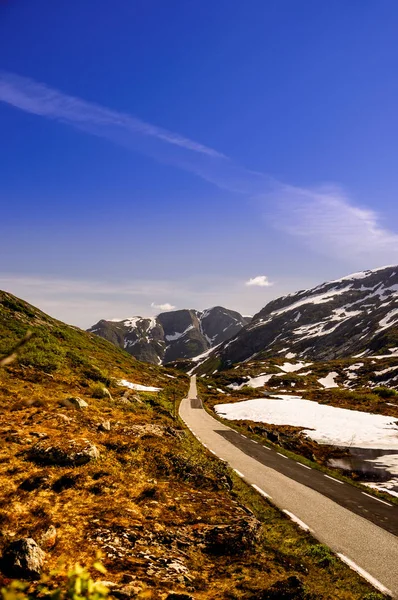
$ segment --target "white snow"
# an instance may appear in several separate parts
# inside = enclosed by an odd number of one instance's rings
[[[295,358],[296,354],[297,353],[290,352],[285,355],[286,360],[287,359],[291,359]]]
[[[379,371],[375,371],[375,375],[377,376],[386,374],[387,373],[391,372],[398,369],[398,365],[397,365]]]
[[[311,296],[306,296],[302,299],[297,301],[290,305],[278,310],[273,311],[270,315],[278,315],[283,313],[297,308],[306,304],[320,304],[325,303],[333,299],[336,295],[340,295],[350,290],[352,286],[350,285],[340,289],[334,288],[322,294],[318,294]]]
[[[334,407],[329,405],[322,405],[314,401],[304,400],[301,396],[277,395],[271,398],[264,398],[244,401],[228,404],[220,404],[215,406],[216,413],[229,420],[249,420],[280,425],[288,425],[304,427],[305,434],[320,443],[361,448],[398,449],[398,422],[396,418]]]
[[[279,368],[286,373],[288,373],[298,371],[313,364],[314,363],[309,363],[299,362],[295,364],[291,363],[285,362],[282,366],[278,365],[278,369]]]
[[[162,389],[161,388],[149,386],[145,386],[140,384],[132,383],[126,380],[122,379],[117,381],[117,384],[121,386],[129,388],[137,391],[158,392]]]
[[[391,310],[383,319],[379,321],[379,330],[383,330],[388,328],[390,327],[398,321],[398,308]]]
[[[263,374],[256,377],[252,377],[248,378],[248,380],[241,384],[229,384],[227,387],[234,390],[239,390],[246,386],[250,387],[255,388],[263,387],[273,376],[277,376],[282,374]]]
[[[168,341],[174,341],[180,338],[185,335],[188,331],[192,330],[194,327],[193,325],[189,325],[183,332],[176,332],[173,334],[166,335],[165,338]]]
[[[353,371],[357,370],[365,365],[364,364],[363,362],[359,362],[361,363],[357,363],[350,365],[351,366],[347,367],[347,370]]]
[[[330,372],[326,377],[318,379],[318,382],[325,388],[337,388],[339,387],[337,383],[336,383],[334,379],[339,375],[337,372]]]

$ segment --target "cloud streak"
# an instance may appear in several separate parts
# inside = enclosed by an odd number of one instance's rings
[[[276,228],[297,238],[314,251],[368,268],[372,266],[398,262],[398,234],[383,227],[380,216],[374,211],[354,205],[346,192],[341,187],[325,187],[306,189],[281,184],[278,189],[265,195],[260,199],[264,206],[273,205],[275,209],[272,215],[268,215]]]
[[[258,203],[267,223],[272,225],[279,231],[294,237],[318,253],[340,259],[349,264],[366,268],[398,261],[398,234],[387,229],[376,212],[356,205],[342,188],[299,188],[279,182],[265,174],[251,171],[237,164],[222,153],[181,135],[142,121],[128,114],[103,107],[63,93],[33,80],[0,71],[0,100],[18,109],[72,126],[87,133],[105,138],[136,151],[146,154],[158,160],[185,169],[222,188],[251,197]]]
[[[102,127],[105,133],[107,128],[119,128],[128,132],[156,138],[160,141],[215,158],[225,158],[222,154],[214,150],[180,135],[147,123],[122,112],[114,111],[93,103],[71,96],[62,93],[34,80],[5,72],[0,72],[0,100],[29,113],[38,115],[83,128],[90,127],[98,127],[98,135]]]

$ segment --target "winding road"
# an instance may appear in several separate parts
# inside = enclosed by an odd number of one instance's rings
[[[208,414],[197,395],[196,376],[192,376],[188,396],[181,402],[179,411],[182,419],[195,436],[209,451],[228,463],[230,467],[259,493],[270,500],[302,528],[308,530],[321,542],[329,546],[344,561],[378,589],[394,598],[398,598],[398,506],[377,498],[357,488],[293,460],[229,428]]]

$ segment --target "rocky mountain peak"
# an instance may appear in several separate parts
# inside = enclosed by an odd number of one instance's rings
[[[104,338],[125,350],[140,360],[157,364],[164,364],[182,358],[192,358],[217,345],[229,339],[249,323],[250,319],[241,315],[237,312],[219,306],[202,311],[187,309],[165,312],[151,318],[133,317],[119,321],[101,320],[92,327],[88,331]]]

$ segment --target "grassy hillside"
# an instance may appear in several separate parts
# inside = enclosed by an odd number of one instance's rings
[[[16,361],[0,371],[0,553],[21,536],[33,538],[45,551],[43,572],[49,573],[59,562],[91,564],[97,550],[101,551],[110,593],[118,598],[201,599],[219,598],[262,600],[274,598],[369,600],[381,597],[323,547],[247,487],[222,463],[206,452],[174,418],[175,401],[184,396],[189,380],[184,374],[139,362],[103,339],[56,321],[28,304],[0,291],[0,358],[30,329],[35,335],[22,349]],[[119,378],[140,385],[162,388],[159,392],[137,391],[118,385]],[[13,576],[2,561],[0,584],[7,586]],[[78,410],[71,398],[79,398],[88,405]]]

